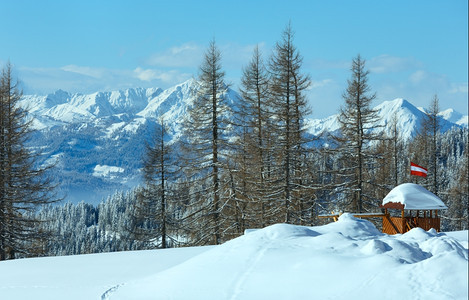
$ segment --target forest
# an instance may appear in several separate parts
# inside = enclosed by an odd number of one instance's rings
[[[374,126],[378,117],[371,105],[376,96],[368,82],[369,73],[365,60],[358,54],[351,63],[349,80],[344,85],[343,104],[339,112],[340,134],[312,138],[305,133],[304,122],[309,110],[306,92],[312,83],[309,75],[304,72],[302,56],[294,43],[294,30],[287,26],[270,57],[265,58],[258,48],[254,49],[251,61],[244,67],[239,90],[241,96],[236,104],[228,103],[225,96],[228,88],[221,62],[221,53],[213,39],[210,43],[200,66],[193,104],[185,118],[183,134],[176,143],[169,142],[165,120],[159,119],[153,139],[146,142],[142,185],[129,192],[118,191],[98,205],[61,203],[55,194],[52,182],[53,166],[38,166],[35,162],[39,154],[29,152],[24,143],[30,131],[24,111],[15,105],[22,96],[12,78],[9,64],[2,71],[0,101],[0,260],[36,256],[66,255],[131,250],[220,244],[243,234],[246,229],[261,228],[278,222],[309,226],[322,224],[317,215],[333,212],[381,212],[380,204],[385,195],[396,185],[406,182],[418,183],[441,198],[449,208],[442,215],[442,231],[468,229],[468,129],[457,127],[442,133],[439,121],[439,100],[437,95],[432,99],[416,136],[407,141],[400,137],[396,124],[388,124],[394,129],[387,135],[379,133]],[[410,175],[409,169],[411,161],[428,168],[428,176],[424,178]],[[329,141],[321,144],[315,143],[318,138]]]

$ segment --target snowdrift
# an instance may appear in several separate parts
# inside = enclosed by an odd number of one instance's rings
[[[369,221],[357,219],[348,214],[343,214],[338,221],[324,226],[308,227],[280,224],[257,230],[218,246],[127,252],[105,254],[29,259],[0,262],[0,294],[2,299],[398,299],[468,299],[468,264],[467,231],[447,234],[416,228],[403,235],[387,235],[380,232]]]
[[[255,231],[216,247],[172,268],[143,279],[123,284],[114,288],[104,295],[104,299],[378,299],[389,299],[405,297],[409,299],[467,299],[467,274],[468,252],[460,243],[444,234],[438,234],[434,231],[426,232],[419,228],[415,229],[404,235],[390,236],[381,233],[369,221],[357,219],[345,213],[338,222],[319,227],[303,227],[284,224],[279,224]]]

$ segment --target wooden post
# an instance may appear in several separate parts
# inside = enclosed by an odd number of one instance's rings
[[[404,209],[402,209],[401,212],[401,219],[400,224],[402,232],[399,233],[405,233],[407,231],[406,228],[406,223]]]

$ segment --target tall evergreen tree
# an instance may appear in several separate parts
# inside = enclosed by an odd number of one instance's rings
[[[40,249],[32,249],[34,245],[39,246],[45,244],[41,241],[48,238],[47,232],[40,232],[37,219],[28,216],[28,212],[36,210],[39,206],[53,201],[53,186],[45,175],[47,168],[41,168],[36,165],[37,154],[31,152],[24,144],[31,133],[30,123],[27,118],[26,110],[17,106],[22,94],[12,76],[12,66],[8,63],[3,69],[0,80],[0,260],[13,259],[18,255],[25,256],[39,253]]]
[[[305,151],[304,146],[306,141],[304,136],[303,125],[304,118],[307,113],[307,107],[304,93],[310,84],[309,76],[302,73],[302,57],[293,43],[294,34],[289,23],[282,35],[282,40],[276,44],[269,64],[270,78],[270,88],[273,104],[275,125],[274,134],[277,138],[277,161],[278,165],[277,174],[277,184],[279,188],[276,192],[277,199],[283,199],[283,222],[299,222],[300,216],[295,214],[299,208],[305,192],[301,179],[301,163]]]
[[[409,146],[409,150],[412,161],[427,168],[428,170],[428,174],[426,178],[416,176],[412,176],[411,180],[414,182],[422,185],[438,196],[440,183],[439,168],[441,155],[440,151],[441,145],[440,141],[441,133],[440,134],[441,128],[438,112],[439,114],[439,105],[437,96],[435,95],[432,100],[428,109],[427,109],[418,129],[417,134]]]
[[[176,164],[176,155],[168,141],[167,129],[162,118],[158,123],[154,135],[153,141],[147,144],[143,169],[145,186],[140,192],[137,197],[136,206],[132,231],[138,240],[144,241],[156,245],[161,248],[166,248],[174,244],[174,238],[172,238],[170,233],[176,232],[177,221],[174,217],[173,211],[175,204],[171,199],[172,194],[169,185],[172,184],[173,188],[178,167]]]
[[[376,155],[369,150],[369,143],[380,138],[375,132],[376,128],[377,115],[376,111],[371,108],[371,104],[377,95],[370,93],[371,89],[368,83],[368,79],[369,71],[365,69],[365,61],[358,55],[353,59],[351,69],[352,74],[348,82],[348,86],[343,96],[345,104],[341,107],[338,120],[341,127],[340,136],[336,138],[339,144],[336,150],[340,156],[340,165],[337,171],[339,175],[338,190],[343,193],[345,206],[350,208],[356,212],[362,212],[370,207],[378,204],[373,200],[372,192],[367,184],[370,182],[370,178],[366,176],[369,168],[375,164]]]
[[[378,199],[382,199],[387,195],[390,190],[405,180],[405,173],[407,170],[409,164],[407,155],[404,155],[404,144],[398,130],[398,119],[395,114],[392,118],[388,132],[384,136],[376,145],[376,159],[377,167],[369,171],[368,173],[371,178],[370,182],[374,188],[374,197]]]
[[[256,45],[251,61],[243,70],[243,75],[241,79],[241,97],[236,119],[239,127],[241,127],[240,132],[241,137],[237,151],[238,155],[238,162],[236,169],[238,169],[239,185],[244,196],[246,203],[248,213],[245,217],[249,219],[249,222],[252,227],[265,227],[269,222],[268,220],[270,204],[269,197],[269,165],[271,164],[272,150],[271,121],[273,110],[269,89],[269,77],[260,52]]]
[[[438,195],[439,191],[439,172],[438,168],[440,156],[440,130],[441,132],[440,118],[437,114],[440,112],[439,103],[439,98],[435,94],[426,113],[421,125],[421,135],[422,133],[425,140],[425,146],[429,172],[428,176],[430,180],[429,187],[434,194]]]
[[[222,193],[223,188],[222,172],[229,170],[227,157],[228,143],[228,134],[230,130],[229,109],[226,103],[226,94],[229,88],[224,79],[225,75],[221,63],[221,54],[214,41],[211,41],[200,67],[200,73],[194,101],[189,111],[188,118],[184,121],[185,155],[186,174],[194,185],[190,211],[192,210],[191,221],[193,228],[192,232],[197,234],[193,238],[193,244],[218,244],[222,242],[224,218],[222,216],[226,194]]]

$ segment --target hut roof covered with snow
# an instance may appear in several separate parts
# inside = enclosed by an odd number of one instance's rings
[[[446,205],[445,205],[441,199],[423,187],[417,184],[411,183],[404,183],[393,188],[383,200],[382,207],[387,208],[392,208],[410,210],[438,210],[447,209]]]

